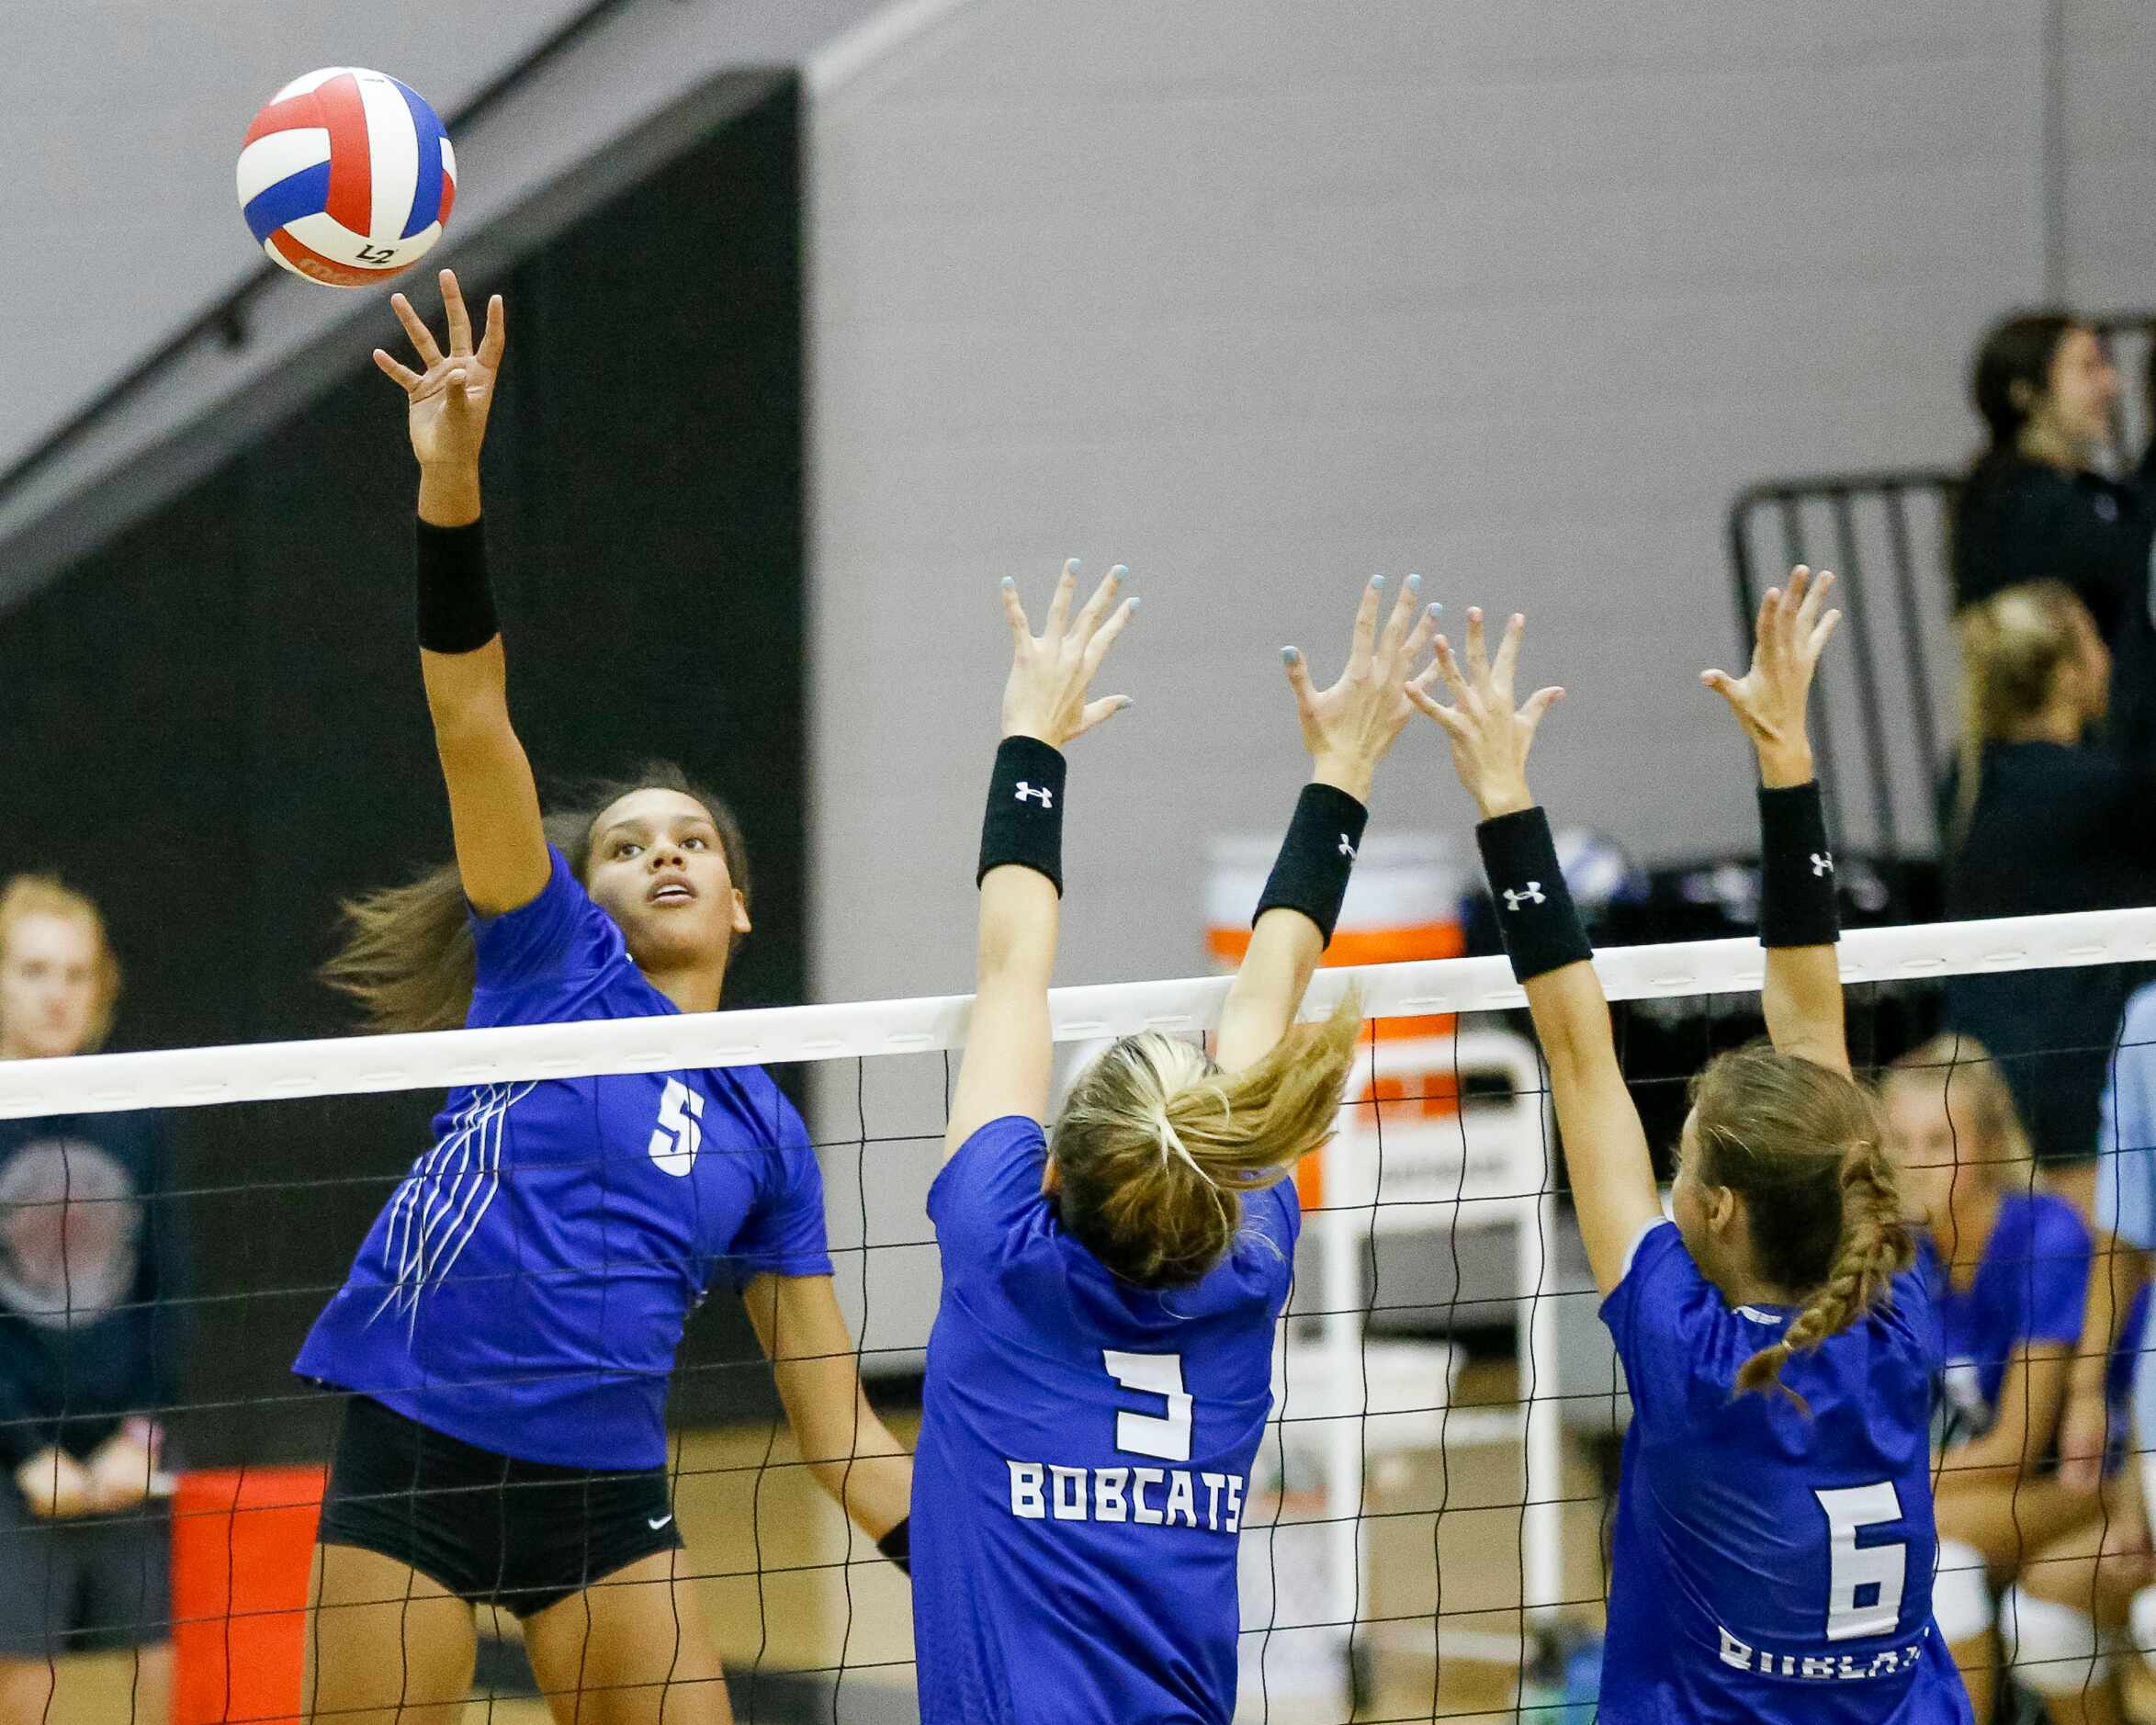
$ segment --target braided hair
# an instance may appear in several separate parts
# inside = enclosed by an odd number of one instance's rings
[[[1755,1267],[1763,1279],[1802,1296],[1802,1304],[1780,1341],[1752,1355],[1736,1375],[1736,1392],[1776,1391],[1804,1405],[1780,1377],[1792,1356],[1814,1349],[1890,1296],[1891,1277],[1914,1262],[1914,1237],[1903,1216],[1895,1166],[1886,1156],[1874,1099],[1854,1077],[1757,1042],[1718,1056],[1694,1079],[1693,1095],[1700,1178],[1708,1185],[1730,1188],[1744,1200]]]

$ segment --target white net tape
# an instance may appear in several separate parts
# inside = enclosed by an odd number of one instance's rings
[[[724,1013],[161,1051],[7,1063],[0,1071],[0,1118],[387,1092],[528,1079],[917,1054],[963,1046],[971,997],[946,997]],[[1854,930],[1839,949],[1846,984],[2156,960],[2156,908]],[[1322,1015],[1349,986],[1360,987],[1368,1018],[1502,1011],[1525,1004],[1505,960],[1490,956],[1322,971],[1305,1000],[1305,1013]],[[1058,1043],[1091,1041],[1149,1030],[1189,1034],[1215,1024],[1230,979],[1213,977],[1057,989],[1050,996],[1053,1033]],[[1612,1001],[1755,993],[1762,984],[1761,948],[1743,939],[1606,949],[1595,964]]]

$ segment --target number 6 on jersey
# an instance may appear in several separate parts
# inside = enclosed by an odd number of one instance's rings
[[[1860,1547],[1856,1539],[1863,1528],[1901,1520],[1902,1512],[1892,1483],[1881,1482],[1868,1485],[1813,1492],[1828,1520],[1830,1539],[1830,1584],[1825,1636],[1830,1642],[1893,1633],[1898,1624],[1906,1573],[1906,1544],[1902,1540]],[[1870,1603],[1859,1602],[1857,1594],[1867,1586],[1878,1589]]]

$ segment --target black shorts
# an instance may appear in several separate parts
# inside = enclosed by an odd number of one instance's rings
[[[40,1661],[61,1654],[153,1645],[169,1640],[171,1529],[169,1505],[155,1498],[126,1511],[51,1520],[32,1515],[13,1485],[0,1482],[0,1656]]]
[[[435,1432],[368,1398],[349,1399],[331,1467],[318,1535],[320,1544],[360,1547],[402,1562],[470,1603],[497,1605],[521,1618],[552,1606],[644,1557],[683,1547],[664,1468],[619,1471],[558,1466],[514,1460]]]

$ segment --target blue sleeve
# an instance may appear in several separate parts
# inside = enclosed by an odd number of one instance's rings
[[[939,1172],[928,1194],[927,1211],[936,1232],[946,1280],[994,1261],[1008,1246],[1014,1231],[1040,1214],[1049,1202],[1041,1189],[1046,1157],[1045,1134],[1039,1122],[1014,1114],[989,1122],[975,1132]]]
[[[490,918],[471,915],[475,952],[475,994],[537,986],[592,974],[626,953],[617,926],[590,897],[558,849],[549,846],[550,871],[547,884],[536,898],[515,909]]]
[[[2117,1049],[2103,1095],[2098,1148],[2097,1225],[2143,1251],[2156,1248],[2156,987],[2144,987],[2128,1003]]]
[[[829,1250],[820,1168],[807,1131],[796,1108],[773,1088],[771,1097],[775,1109],[775,1142],[762,1153],[764,1162],[758,1200],[726,1255],[725,1268],[737,1290],[761,1273],[796,1277],[828,1276],[834,1272]]]
[[[1621,1280],[1599,1309],[1624,1369],[1636,1419],[1650,1435],[1670,1429],[1685,1417],[1694,1370],[1711,1356],[1712,1330],[1721,1309],[1721,1300],[1695,1266],[1675,1224],[1664,1219],[1650,1224],[1636,1240]]]
[[[2028,1267],[2028,1304],[2024,1336],[2028,1343],[2051,1343],[2073,1347],[2079,1343],[2083,1332],[2093,1247],[2090,1235],[2076,1212],[2064,1201],[2041,1193],[2031,1233]]]

